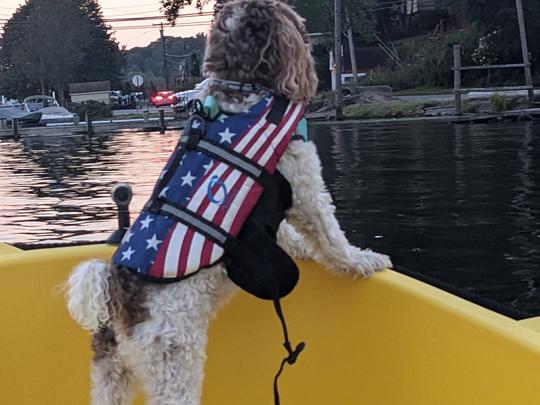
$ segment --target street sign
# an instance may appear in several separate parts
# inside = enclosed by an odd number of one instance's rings
[[[140,75],[134,75],[132,79],[132,83],[134,86],[139,87],[144,83],[143,77]]]

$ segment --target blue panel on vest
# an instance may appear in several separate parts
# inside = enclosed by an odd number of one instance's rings
[[[113,257],[113,263],[132,269],[143,275],[148,275],[157,255],[161,245],[177,222],[172,219],[160,214],[154,214],[143,210],[138,218],[131,227],[123,241]],[[194,192],[204,179],[207,172],[215,163],[213,158],[197,151],[185,150],[181,163],[165,186],[156,197],[189,208],[189,204]],[[271,99],[263,99],[247,112],[229,116],[222,116],[215,120],[206,122],[206,130],[205,139],[214,141],[225,147],[230,147],[261,118]],[[214,195],[210,193],[205,193],[205,197],[212,203],[219,204],[226,196],[226,190],[221,190]],[[171,168],[173,161],[180,150],[176,150],[170,158],[161,174],[160,178],[166,175]]]

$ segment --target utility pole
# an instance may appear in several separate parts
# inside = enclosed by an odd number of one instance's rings
[[[341,38],[342,32],[341,9],[341,0],[334,0],[335,33],[335,64],[336,86],[335,92],[336,114],[336,120],[343,120],[342,90],[342,45]]]
[[[164,90],[170,90],[169,85],[168,68],[166,54],[166,46],[165,42],[164,33],[163,23],[161,23],[160,26],[160,35],[162,44],[163,60],[163,66],[166,89]]]
[[[531,87],[528,90],[529,103],[531,107],[534,102],[534,95],[532,74],[527,41],[526,32],[523,9],[522,0],[516,0],[517,14],[519,25],[521,44],[526,81],[526,85]]]
[[[358,72],[356,56],[356,52],[353,34],[352,28],[349,25],[348,32],[348,41],[350,53],[352,71],[353,77],[353,81],[356,82],[358,81]]]
[[[349,11],[350,10],[346,9],[346,16],[348,28],[347,33],[348,38],[349,52],[351,61],[351,65],[353,77],[353,81],[356,83],[358,80],[358,72],[356,55],[356,51],[355,47],[354,38]]]

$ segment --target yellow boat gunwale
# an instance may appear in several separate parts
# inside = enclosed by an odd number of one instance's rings
[[[531,320],[518,322],[393,271],[385,271],[367,280],[354,280],[330,275],[314,263],[302,263],[300,286],[283,301],[293,341],[305,340],[308,346],[295,366],[286,370],[280,384],[283,404],[352,404],[365,403],[379,405],[540,404],[537,385],[540,375],[540,334],[524,325],[535,323]],[[114,247],[88,246],[8,253],[0,256],[0,319],[4,328],[0,338],[0,396],[3,404],[61,404],[87,403],[89,387],[89,337],[69,317],[57,288],[78,261],[95,257],[109,258]],[[280,327],[269,304],[241,293],[221,312],[211,326],[203,404],[268,404],[272,402],[271,381],[282,353]]]

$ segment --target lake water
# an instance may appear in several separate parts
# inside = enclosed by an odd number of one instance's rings
[[[337,206],[337,215],[350,240],[355,244],[390,254],[398,264],[507,305],[540,315],[540,212],[540,122],[464,125],[421,123],[362,125],[349,123],[312,125],[310,132],[319,149],[328,186]],[[116,213],[109,196],[111,185],[118,181],[131,182],[135,195],[130,209],[135,214],[144,204],[161,169],[177,142],[178,133],[152,134],[123,132],[85,140],[81,137],[39,137],[0,141],[0,241],[11,243],[65,242],[104,240],[116,226]]]

